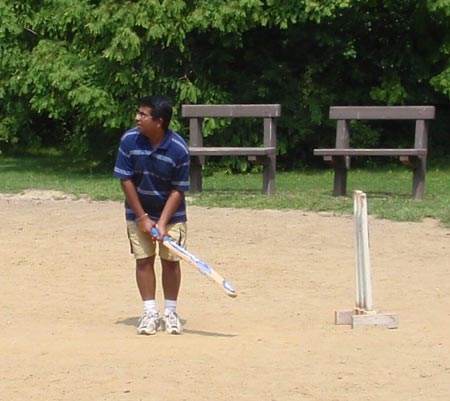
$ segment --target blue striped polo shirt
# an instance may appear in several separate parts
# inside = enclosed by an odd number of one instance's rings
[[[158,221],[170,193],[174,189],[184,192],[189,190],[189,173],[190,157],[187,144],[181,136],[169,129],[163,141],[154,149],[149,140],[136,128],[126,131],[121,139],[113,175],[123,180],[131,179],[134,183],[143,208],[152,220]],[[183,222],[187,220],[185,199],[174,214],[169,223]],[[125,200],[126,220],[134,220],[136,217],[133,211]]]

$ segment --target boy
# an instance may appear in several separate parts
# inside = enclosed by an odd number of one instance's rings
[[[124,133],[121,139],[113,175],[119,178],[126,198],[125,207],[128,234],[132,252],[136,261],[136,281],[144,306],[144,314],[140,320],[138,334],[154,335],[161,324],[169,334],[180,334],[183,328],[176,310],[181,280],[180,258],[169,253],[168,249],[162,245],[162,238],[167,235],[184,247],[186,242],[187,226],[186,206],[184,194],[189,188],[189,173],[190,157],[187,144],[180,135],[169,129],[172,113],[172,103],[166,96],[146,96],[139,101],[139,109],[135,118],[138,126]],[[161,320],[155,299],[156,283],[154,267],[157,239],[162,268],[162,285],[165,301],[165,311]],[[161,236],[157,238],[150,233],[155,226]]]

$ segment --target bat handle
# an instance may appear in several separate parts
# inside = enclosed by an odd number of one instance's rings
[[[160,234],[157,228],[155,226],[153,227],[152,227],[151,231],[152,235],[153,235],[159,238],[160,236]],[[162,239],[165,241],[166,240],[170,240],[170,237],[166,236]]]

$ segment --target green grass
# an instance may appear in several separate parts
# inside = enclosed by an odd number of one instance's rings
[[[226,207],[266,209],[293,209],[340,214],[351,214],[353,206],[351,196],[336,198],[332,196],[333,174],[332,170],[281,172],[277,173],[276,194],[272,196],[261,195],[262,177],[260,173],[237,175],[218,173],[205,177],[201,194],[188,194],[189,204],[212,207]],[[410,198],[412,182],[411,172],[399,164],[387,167],[375,166],[369,169],[353,169],[349,171],[347,188],[350,195],[353,190],[360,189],[367,193],[369,202],[369,213],[387,219],[402,221],[419,221],[425,218],[439,219],[445,226],[450,226],[450,168],[429,168],[426,177],[426,195],[423,201],[415,201]],[[56,190],[80,196],[86,195],[95,200],[122,200],[123,196],[117,179],[113,178],[111,173],[94,173],[60,155],[51,154],[42,156],[12,157],[0,155],[0,193],[16,193],[28,188]]]
[[[203,192],[195,196],[193,203],[197,205],[208,206],[221,206],[280,209],[297,209],[318,212],[329,212],[337,214],[351,214],[353,210],[352,191],[358,189],[367,193],[369,213],[384,218],[400,221],[420,221],[425,218],[434,218],[439,220],[445,225],[450,225],[450,169],[431,169],[427,172],[426,183],[426,195],[424,201],[411,200],[412,180],[412,175],[410,171],[400,165],[389,168],[359,169],[349,170],[347,188],[349,196],[343,197],[332,197],[333,177],[333,170],[281,173],[277,174],[277,190],[275,195],[267,196],[260,194],[262,183],[261,174],[231,176],[223,174],[217,174],[204,180]]]
[[[20,157],[8,157],[0,155],[0,192],[5,193],[16,193],[26,189],[56,190],[79,196],[87,195],[95,200],[119,200],[123,199],[123,195],[116,179],[113,178],[111,174],[105,173],[91,173],[85,167],[71,161],[59,155],[47,155]]]

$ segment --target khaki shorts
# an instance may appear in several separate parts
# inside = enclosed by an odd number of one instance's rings
[[[127,231],[131,249],[131,253],[134,255],[135,259],[142,259],[156,255],[157,246],[159,251],[158,253],[161,259],[172,261],[178,261],[182,259],[180,257],[169,252],[168,248],[163,245],[158,241],[153,240],[151,236],[140,231],[137,224],[133,221],[127,221]],[[187,234],[187,226],[186,222],[172,224],[167,226],[169,236],[178,244],[183,247],[185,247]]]

